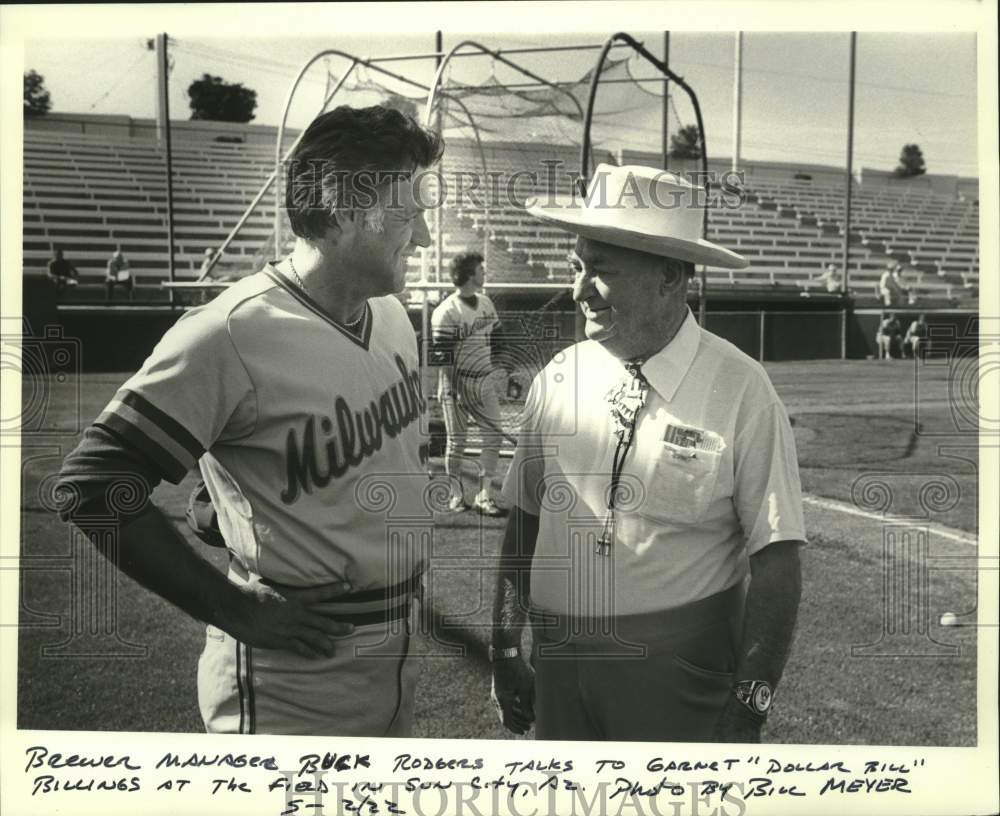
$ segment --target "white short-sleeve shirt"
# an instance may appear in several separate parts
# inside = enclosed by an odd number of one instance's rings
[[[596,540],[603,530],[612,463],[617,444],[606,394],[628,376],[622,363],[596,342],[584,341],[557,355],[532,383],[517,451],[504,486],[504,498],[539,518],[539,530],[531,576],[532,602],[555,612],[583,615],[631,614],[672,608],[715,594],[746,578],[749,555],[778,540],[805,540],[794,438],[786,412],[761,365],[724,340],[699,327],[690,311],[675,338],[641,367],[651,386],[622,472],[612,556],[595,555]]]

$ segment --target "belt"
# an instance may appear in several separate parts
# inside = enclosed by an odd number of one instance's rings
[[[457,378],[469,379],[473,379],[487,377],[494,372],[491,370],[456,370],[453,375]]]
[[[682,606],[649,612],[609,617],[614,621],[615,631],[626,636],[647,637],[666,637],[709,624],[727,619],[741,612],[744,599],[742,581],[725,590]],[[553,612],[539,607],[532,607],[529,611],[529,619],[534,629],[547,638],[557,637],[561,639],[568,633],[587,633],[598,632],[602,628],[595,618],[585,617]],[[590,639],[591,635],[583,635],[584,639]]]
[[[406,580],[391,586],[371,589],[345,594],[323,604],[325,614],[332,619],[357,626],[387,623],[408,617],[414,596],[418,597],[422,594],[421,573],[417,573]],[[229,570],[244,582],[248,582],[252,576],[259,577],[262,583],[277,590],[305,588],[275,582],[250,572],[231,552]]]

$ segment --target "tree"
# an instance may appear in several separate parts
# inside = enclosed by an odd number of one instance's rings
[[[697,159],[702,157],[702,148],[699,130],[697,125],[688,125],[683,127],[676,133],[671,135],[671,144],[669,156],[673,158],[688,159]]]
[[[44,77],[32,69],[23,75],[24,81],[24,106],[23,110],[24,116],[31,117],[43,116],[51,109],[50,93],[44,88]]]
[[[895,175],[902,178],[918,176],[926,173],[926,168],[922,152],[918,145],[914,144],[906,144],[903,148],[899,160],[899,165],[895,170]]]
[[[187,91],[192,112],[191,119],[245,123],[254,119],[254,112],[257,105],[257,96],[255,91],[245,87],[239,83],[227,83],[222,78],[205,73],[200,79],[192,82]]]

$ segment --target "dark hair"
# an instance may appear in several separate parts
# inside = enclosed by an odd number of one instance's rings
[[[439,135],[423,128],[412,118],[390,108],[379,105],[366,108],[354,108],[344,105],[317,117],[308,127],[286,166],[285,205],[293,233],[298,237],[321,238],[330,224],[333,214],[338,209],[368,208],[375,203],[374,193],[395,175],[407,173],[415,167],[429,167],[439,159],[443,151],[443,141]]]
[[[451,278],[455,286],[459,287],[465,284],[475,273],[476,269],[484,260],[482,255],[475,251],[462,253],[451,260],[450,269]]]

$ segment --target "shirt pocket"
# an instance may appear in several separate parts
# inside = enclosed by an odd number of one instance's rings
[[[713,498],[720,470],[721,452],[685,447],[666,442],[658,442],[662,449],[651,469],[645,485],[645,499],[638,509],[638,514],[658,522],[687,525],[696,524],[704,517]]]

